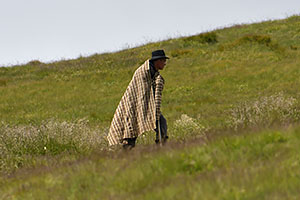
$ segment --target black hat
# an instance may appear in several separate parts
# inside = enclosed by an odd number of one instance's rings
[[[151,61],[152,61],[163,58],[168,59],[170,58],[166,56],[165,57],[165,53],[164,50],[157,50],[152,52],[152,56]]]

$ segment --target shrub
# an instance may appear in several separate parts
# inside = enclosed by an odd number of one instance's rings
[[[27,65],[34,66],[36,66],[44,64],[45,63],[40,62],[42,61],[37,60],[33,60],[29,62],[28,61]]]
[[[202,138],[206,139],[206,133],[208,130],[209,129],[200,124],[197,120],[192,118],[185,114],[182,114],[180,119],[176,120],[174,123],[174,135],[172,135],[173,138],[177,140],[184,140],[188,138],[186,137],[191,137]]]
[[[83,120],[79,120],[73,123],[65,122],[58,122],[51,120],[42,122],[41,126],[26,125],[28,126],[13,126],[3,123],[0,127],[0,171],[6,171],[23,166],[27,162],[32,162],[29,160],[42,155],[58,155],[62,153],[66,153],[83,154],[102,149],[106,147],[107,143],[105,137],[104,130],[92,129],[88,126],[88,121],[84,119]]]
[[[252,42],[265,45],[268,46],[270,46],[272,41],[270,36],[266,35],[260,35],[252,34],[248,34],[250,35],[246,35],[240,38],[238,41],[239,44],[250,42]]]
[[[290,45],[290,49],[293,50],[298,50],[298,47],[294,45]]]
[[[270,36],[266,35],[262,35],[250,34],[251,35],[246,35],[239,39],[238,39],[236,43],[239,45],[243,44],[244,43],[256,43],[262,45],[263,45],[274,51],[277,51],[281,53],[284,53],[285,49],[282,47],[276,42],[272,40]]]
[[[209,33],[204,33],[197,35],[184,38],[184,41],[187,42],[193,42],[204,43],[213,44],[218,42],[217,38],[217,34],[214,32],[207,32]]]
[[[278,121],[282,123],[286,122],[295,121],[299,119],[300,110],[297,107],[297,102],[296,98],[284,96],[282,92],[274,95],[260,98],[253,102],[245,102],[235,108],[231,110],[231,113],[229,121],[229,126],[236,129],[240,128],[257,126],[261,125],[268,126]]]
[[[272,40],[271,36],[265,35],[251,34],[247,34],[249,35],[245,35],[238,39],[230,43],[224,44],[219,45],[218,48],[219,51],[223,51],[229,49],[231,49],[235,47],[240,46],[244,44],[255,44],[262,45],[268,48],[273,51],[276,51],[280,53],[284,53],[285,51],[286,50],[282,47],[276,42]]]

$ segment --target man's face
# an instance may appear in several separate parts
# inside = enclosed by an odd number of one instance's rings
[[[164,58],[160,59],[154,61],[154,65],[157,70],[163,70],[166,64],[166,59]]]

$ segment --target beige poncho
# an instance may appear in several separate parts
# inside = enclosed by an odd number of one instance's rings
[[[135,71],[134,75],[121,100],[115,112],[109,131],[107,138],[110,145],[122,144],[123,139],[128,138],[132,138],[137,137],[143,133],[152,130],[156,128],[156,119],[159,119],[160,113],[160,107],[163,87],[164,85],[164,80],[162,76],[157,72],[153,81],[151,78],[149,63],[149,59]],[[155,99],[154,97],[152,84],[155,89]]]

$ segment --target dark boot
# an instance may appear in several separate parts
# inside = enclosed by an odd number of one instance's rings
[[[123,149],[128,150],[129,150],[135,147],[135,143],[137,138],[125,138],[123,141]]]
[[[168,138],[168,136],[164,136],[166,137],[162,137],[162,144],[165,144],[167,142]],[[155,143],[158,144],[159,144],[159,138],[156,138]]]

